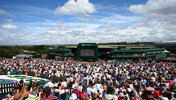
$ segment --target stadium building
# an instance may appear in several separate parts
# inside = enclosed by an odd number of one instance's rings
[[[74,45],[56,46],[50,47],[48,50],[48,57],[51,58],[58,58],[58,57],[62,58],[66,57],[70,57],[74,59],[86,61],[96,61],[99,59],[113,60],[124,61],[137,61],[141,59],[156,59],[163,58],[168,56],[168,52],[163,48],[155,48],[155,46],[147,45],[99,45],[95,43],[79,43],[78,45]]]
[[[167,57],[168,53],[169,52],[166,52],[164,48],[157,48],[141,49],[128,49],[125,47],[119,47],[119,48],[112,51],[111,53],[111,57],[112,59],[116,59],[118,61],[123,61],[121,62],[126,61],[135,61],[149,59],[151,60],[156,59]]]
[[[155,47],[160,48],[164,48],[168,51],[172,53],[176,53],[176,42],[146,42],[142,44],[146,45],[155,46]]]
[[[48,58],[59,60],[64,60],[65,57],[72,57],[73,55],[71,49],[64,48],[66,47],[64,46],[54,46],[49,48],[48,48],[47,52]]]

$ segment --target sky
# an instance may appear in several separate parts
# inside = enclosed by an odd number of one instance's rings
[[[0,45],[46,45],[65,44],[90,43],[98,43],[121,42],[140,42],[171,41],[176,41],[176,0],[0,0]]]

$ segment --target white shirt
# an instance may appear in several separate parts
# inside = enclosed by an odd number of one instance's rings
[[[65,81],[61,83],[61,86],[67,87],[67,81],[66,83]]]
[[[98,87],[99,91],[101,89],[99,88],[103,85],[101,84],[98,83],[98,84],[95,85]]]
[[[49,82],[47,83],[50,88],[55,86],[54,85],[52,82],[51,82]]]
[[[112,100],[113,99],[113,95],[109,94],[105,94],[105,100]]]
[[[117,87],[115,90],[115,94],[118,94],[119,90]]]
[[[170,100],[166,97],[160,96],[160,99],[163,100]]]

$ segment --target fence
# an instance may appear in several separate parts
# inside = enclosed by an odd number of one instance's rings
[[[15,84],[0,84],[0,93],[3,94],[8,94],[12,92],[14,87],[17,83]],[[23,75],[26,73],[23,71],[15,71],[14,70],[13,75]],[[45,74],[41,74],[37,77],[48,79],[52,78],[48,75],[46,74]],[[39,82],[40,88],[43,88],[44,84],[49,81],[42,81],[44,82]],[[7,75],[8,71],[2,71],[1,70],[0,75]],[[32,72],[28,72],[28,75],[31,76],[35,76],[36,73]],[[53,83],[54,82],[55,82],[58,77],[56,76],[52,76]],[[26,83],[23,85],[30,85],[33,83]]]
[[[11,94],[11,93],[13,90],[15,85],[19,84],[17,83],[13,84],[9,83],[10,84],[0,84],[0,88],[1,94]],[[24,85],[30,85],[28,83],[24,83]]]
[[[18,84],[19,83],[10,83],[4,84],[0,83],[0,94],[11,94],[14,88],[14,86]],[[44,84],[49,81],[39,81],[39,84],[40,88],[43,88]],[[32,79],[30,82],[22,84],[25,85],[31,86],[32,84]],[[49,77],[44,77],[49,75],[41,75],[44,76],[39,78],[44,78],[49,79]],[[29,76],[35,76],[35,73],[29,73]],[[0,75],[8,75],[4,73],[6,72],[2,72]],[[23,75],[25,74],[21,74],[23,73],[23,71],[20,75]],[[19,75],[19,74],[20,73],[16,74],[14,75]],[[16,73],[17,73],[17,72],[16,71]]]
[[[11,92],[16,84],[1,84],[0,87],[1,94],[7,94]]]

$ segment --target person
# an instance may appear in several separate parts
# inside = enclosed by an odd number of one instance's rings
[[[13,96],[18,93],[19,93],[19,85],[15,85],[13,91],[12,92],[12,96]]]
[[[22,100],[27,98],[29,94],[30,91],[27,91],[28,86],[23,86],[20,92],[15,94],[14,96],[14,100],[18,100],[18,99]]]
[[[22,80],[20,80],[19,84],[18,88],[19,86],[19,91],[20,93],[23,86],[24,81]]]
[[[74,93],[72,93],[69,99],[70,100],[79,100],[81,99],[77,98],[77,95]]]
[[[78,91],[78,85],[76,85],[73,91],[73,93],[75,93],[77,97],[77,98],[81,99],[81,93],[79,89]]]
[[[92,95],[92,87],[88,87],[86,91],[89,97],[90,96]]]
[[[34,91],[32,90],[34,87],[39,88],[39,84],[37,80],[35,80],[32,85],[31,89],[29,90]]]
[[[57,77],[60,77],[59,83],[55,81],[55,87],[53,87],[51,81],[45,84],[44,88],[42,95],[42,99],[51,99],[55,96],[60,99],[67,99],[72,97],[66,92],[62,93],[66,88],[74,88],[73,93],[72,99],[74,99],[74,95],[76,95],[76,99],[80,99],[84,100],[88,97],[82,94],[87,94],[89,98],[93,100],[100,99],[122,99],[140,100],[144,99],[145,100],[154,99],[158,100],[159,98],[164,99],[168,98],[169,99],[174,99],[176,88],[176,68],[176,64],[168,62],[160,62],[158,63],[154,61],[152,62],[141,61],[139,62],[127,62],[123,63],[121,62],[109,63],[105,60],[101,60],[97,62],[89,63],[74,61],[59,61],[47,59],[38,59],[26,60],[28,59],[20,60],[16,60],[4,58],[0,59],[0,63],[2,66],[0,71],[6,71],[11,69],[11,62],[13,65],[14,75],[16,71],[22,71],[27,68],[29,72],[37,73],[38,70],[42,74],[44,74],[51,79],[53,75],[57,75]],[[46,92],[46,87],[50,89],[49,92]],[[21,94],[20,96],[24,98],[25,95]],[[37,85],[33,85],[34,87],[38,87]],[[83,87],[86,90],[82,90]],[[18,94],[16,91],[15,89],[15,93]],[[33,89],[30,90],[33,92]],[[78,86],[78,90],[77,87],[75,87]]]
[[[89,100],[88,93],[87,95],[86,91],[84,87],[82,90],[81,96],[81,100],[83,100],[83,97],[84,95],[85,97],[84,98],[86,98],[86,100]]]
[[[1,90],[0,92],[0,100],[4,100],[2,99],[5,98],[6,95],[1,93]]]
[[[107,93],[112,94],[114,90],[113,85],[112,87],[112,83],[110,83],[109,87],[108,85]]]
[[[66,92],[66,96],[64,100],[69,100],[70,97],[69,90],[64,91]]]
[[[54,96],[51,95],[51,90],[49,86],[47,88],[46,86],[43,90],[43,100],[58,100],[58,97]]]
[[[37,87],[33,87],[32,90],[33,91],[29,93],[27,100],[40,100],[40,97],[39,99],[40,96],[38,96],[38,89]],[[42,94],[40,93],[39,93],[39,95]]]
[[[66,94],[64,89],[60,90],[60,94],[59,92],[60,96],[59,94],[59,100],[64,100],[66,98]]]
[[[44,86],[44,87],[49,86],[51,88],[55,87],[54,86],[53,82],[52,84],[52,79],[50,79],[49,82],[47,82]]]
[[[105,82],[103,85],[103,91],[104,89],[103,96],[106,92],[107,93],[108,88]]]
[[[122,93],[120,93],[118,99],[119,100],[125,100],[124,94]]]
[[[56,79],[55,83],[54,81],[54,87],[57,87],[59,83],[59,79]]]
[[[108,92],[107,91],[107,95],[106,93],[104,97],[105,97],[105,100],[112,100],[113,99],[113,95]]]
[[[84,95],[81,100],[87,100],[87,97]]]

